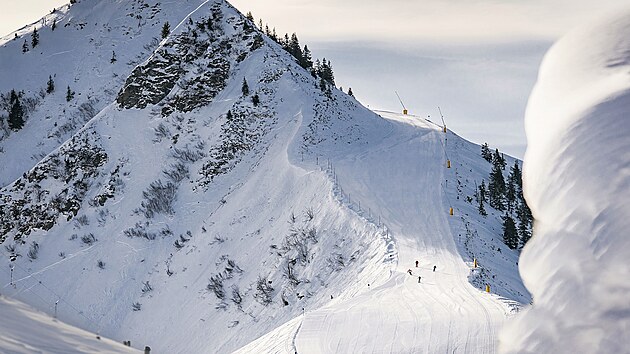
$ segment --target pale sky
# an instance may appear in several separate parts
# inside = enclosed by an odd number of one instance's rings
[[[251,10],[257,22],[260,18],[281,33],[296,32],[303,44],[308,44],[315,57],[326,57],[332,61],[338,84],[346,89],[350,85],[359,100],[373,108],[400,110],[394,91],[398,91],[412,114],[437,117],[437,106],[441,106],[447,117],[447,124],[464,137],[478,143],[485,142],[517,157],[523,157],[526,141],[522,121],[528,96],[535,81],[540,60],[553,41],[573,27],[628,4],[626,0],[345,0],[231,0],[232,4],[244,13]],[[68,2],[64,0],[0,0],[0,34],[4,35],[28,23],[34,22],[53,8]]]

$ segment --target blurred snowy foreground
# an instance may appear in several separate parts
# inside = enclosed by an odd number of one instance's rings
[[[23,303],[0,296],[0,312],[1,316],[0,327],[0,352],[5,354],[30,353],[138,353],[140,352],[105,338],[97,339],[95,335],[60,322],[43,313],[34,310]]]
[[[500,347],[503,352],[552,353],[628,353],[630,341],[630,236],[630,62],[630,11],[573,32],[554,45],[543,62],[538,82],[530,98],[526,118],[528,146],[524,167],[525,194],[536,221],[533,238],[522,253],[520,268],[526,286],[533,294],[534,306],[523,315],[516,318],[502,334]]]

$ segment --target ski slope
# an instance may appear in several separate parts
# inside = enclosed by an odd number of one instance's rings
[[[396,243],[398,254],[398,264],[392,268],[390,278],[380,284],[362,284],[364,291],[359,295],[344,301],[333,301],[325,307],[311,311],[305,309],[304,315],[240,350],[240,353],[268,352],[285,353],[356,353],[405,352],[413,353],[460,352],[489,353],[496,352],[496,331],[509,314],[505,304],[498,296],[485,293],[473,287],[467,279],[471,272],[471,264],[464,263],[455,243],[451,224],[454,217],[449,217],[449,200],[442,183],[450,177],[444,161],[444,138],[452,133],[444,134],[441,128],[421,118],[385,112],[378,113],[392,123],[392,129],[380,143],[368,147],[360,154],[340,157],[336,164],[337,175],[345,193],[360,202],[362,209],[383,217]],[[417,259],[420,266],[414,267]],[[410,268],[413,275],[407,273]]]

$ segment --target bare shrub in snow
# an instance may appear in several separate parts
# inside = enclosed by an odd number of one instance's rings
[[[5,245],[5,249],[8,253],[12,254],[16,253],[16,248],[15,244],[10,244],[12,245]]]
[[[273,294],[275,289],[273,288],[272,283],[265,275],[265,277],[259,276],[259,277],[256,283],[256,291],[254,295],[255,299],[265,306],[267,306],[272,303]]]
[[[134,227],[124,230],[123,233],[128,237],[132,238],[137,237],[144,238],[148,240],[154,240],[157,236],[154,232],[150,232],[146,230],[145,226],[138,222],[134,226]],[[147,224],[145,225],[148,225],[148,221]]]
[[[97,262],[97,266],[101,269],[105,269],[105,262],[101,260],[98,260]]]
[[[171,182],[164,184],[160,179],[150,184],[149,188],[143,192],[144,201],[141,203],[142,211],[147,218],[152,218],[157,214],[174,214],[173,205],[176,198],[176,194],[177,188],[175,184]]]
[[[242,295],[241,295],[239,287],[237,285],[233,285],[231,291],[232,292],[231,299],[233,303],[240,307],[242,303],[243,299]]]
[[[204,144],[199,142],[195,147],[192,148],[187,145],[183,149],[175,148],[173,150],[172,156],[179,161],[183,163],[193,163],[199,160],[205,156],[203,152]]]
[[[164,175],[172,182],[175,184],[179,184],[183,180],[189,177],[189,170],[183,163],[179,162],[171,165],[169,169],[163,170]]]
[[[151,292],[153,289],[151,285],[150,286],[149,281],[145,281],[144,283],[143,281],[142,293],[145,294]]]
[[[210,277],[209,282],[207,286],[207,290],[212,291],[218,299],[223,300],[225,297],[225,291],[223,286],[223,282],[224,278],[222,274],[218,274]]]
[[[102,227],[106,224],[108,215],[109,215],[109,210],[107,209],[100,209],[97,214],[96,220],[97,220],[99,226]]]
[[[31,244],[28,252],[27,255],[29,259],[34,260],[38,258],[39,246],[40,245],[36,242],[34,240]]]
[[[290,216],[289,217],[289,221],[288,219],[289,224],[293,224],[292,225],[296,223],[297,219],[297,218],[294,213],[295,212],[291,212]]]
[[[76,218],[75,219],[75,224],[78,228],[89,225],[89,219],[86,215],[82,215]]]
[[[132,310],[135,311],[140,311],[142,306],[141,303],[137,302],[136,302],[132,304]]]
[[[97,241],[95,237],[92,233],[89,233],[81,237],[81,241],[85,244],[87,245],[91,245],[95,242]]]
[[[172,135],[169,129],[162,123],[161,123],[154,129],[155,131],[155,138],[153,141],[157,143],[162,141],[164,139],[170,139],[171,135]]]
[[[233,277],[234,272],[239,274],[243,272],[243,271],[233,260],[229,259],[227,259],[227,264],[225,268],[225,272],[227,276],[228,279]]]
[[[180,249],[184,247],[185,243],[189,241],[190,240],[186,238],[182,235],[180,235],[178,241],[177,239],[174,243],[174,246],[178,249]]]
[[[292,260],[287,260],[285,267],[283,269],[284,274],[290,282],[292,285],[296,286],[300,284],[300,282],[297,278],[297,276],[295,272],[295,266],[298,260],[294,259],[290,259]]]
[[[304,213],[305,218],[305,222],[309,222],[313,220],[315,215],[314,210],[310,207],[306,209]]]

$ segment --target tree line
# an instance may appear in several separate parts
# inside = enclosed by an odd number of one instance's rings
[[[502,219],[503,239],[506,245],[512,249],[522,248],[528,242],[532,235],[533,217],[523,194],[522,172],[517,160],[510,169],[508,176],[504,178],[504,172],[507,166],[504,155],[500,153],[497,148],[493,153],[485,142],[481,148],[481,156],[493,166],[489,176],[489,181],[487,187],[484,180],[477,189],[476,196],[479,213],[483,216],[487,215],[485,203],[496,210],[503,213]]]

